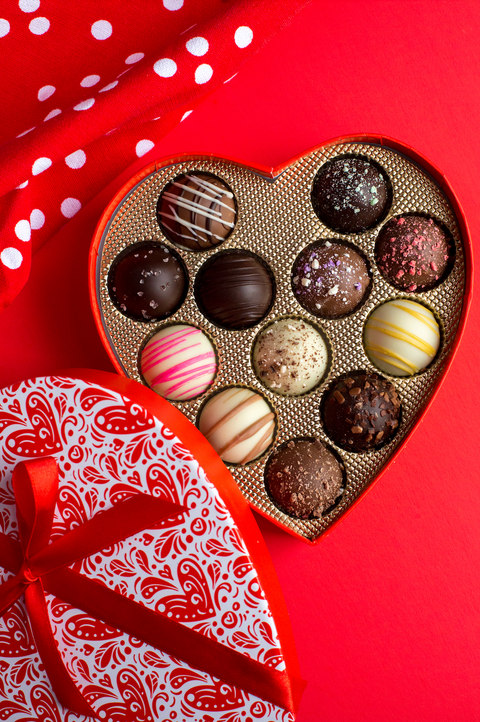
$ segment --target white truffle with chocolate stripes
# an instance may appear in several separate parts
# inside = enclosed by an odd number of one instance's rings
[[[272,444],[275,428],[275,414],[262,396],[250,389],[239,387],[230,387],[213,396],[207,403],[201,412],[198,423],[199,429],[224,461],[237,464],[244,464],[260,456]]]

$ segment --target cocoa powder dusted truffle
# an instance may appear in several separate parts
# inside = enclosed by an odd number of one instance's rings
[[[111,299],[117,308],[127,316],[135,320],[150,321],[165,319],[173,314],[183,304],[188,288],[188,276],[183,264],[178,255],[163,243],[137,244],[122,252],[113,263],[108,279],[108,286]]]
[[[355,373],[347,377],[338,379],[326,393],[322,406],[322,418],[327,433],[337,445],[349,451],[359,452],[380,447],[392,437],[399,423],[401,404],[393,384],[375,374]]]
[[[195,296],[200,309],[209,320],[223,328],[239,330],[249,328],[260,322],[272,305],[274,289],[273,277],[266,265],[258,256],[241,250],[229,250],[211,257],[198,272],[195,285]]]
[[[318,518],[333,504],[343,491],[343,468],[332,453],[317,439],[295,439],[279,447],[270,458],[265,471],[265,483],[268,494],[279,508],[291,516],[302,519]]]
[[[392,285],[401,290],[410,292],[430,290],[444,277],[447,267],[451,265],[453,246],[445,231],[433,219],[417,215],[409,215],[391,219],[380,231],[375,248],[376,262],[381,273]]]
[[[174,244],[183,249],[193,251],[199,251],[219,245],[231,234],[236,222],[236,206],[233,194],[225,182],[216,176],[206,173],[191,172],[177,177],[166,186],[159,199],[157,206],[157,216],[159,224],[164,233]]]
[[[361,232],[375,225],[385,213],[390,203],[389,184],[387,176],[375,163],[363,157],[343,157],[327,163],[321,168],[315,180],[312,193],[312,202],[315,210],[321,221],[330,228],[343,233]]]
[[[327,367],[328,355],[326,344],[319,331],[310,324],[300,319],[292,318],[278,320],[268,326],[260,332],[253,349],[253,364],[255,373],[261,382],[268,388],[280,394],[291,396],[297,396],[312,390],[320,381],[324,375]]]
[[[367,264],[362,255],[349,245],[332,241],[318,241],[304,248],[295,261],[292,272],[292,287],[294,295],[302,306],[313,315],[325,318],[337,318],[352,312],[362,303],[370,286],[371,281]]]

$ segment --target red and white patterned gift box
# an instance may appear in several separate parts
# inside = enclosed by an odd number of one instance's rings
[[[188,722],[268,722],[293,720],[302,688],[287,613],[269,556],[251,513],[223,464],[198,432],[181,413],[137,383],[103,372],[81,371],[26,381],[0,391],[0,530],[3,540],[19,543],[19,522],[11,476],[23,463],[53,456],[57,466],[59,482],[49,545],[137,493],[167,500],[187,509],[70,565],[69,569],[109,590],[176,624],[179,631],[192,630],[196,650],[226,650],[228,673],[216,676],[208,672],[208,663],[192,666],[183,658],[191,650],[188,642],[174,656],[92,616],[45,589],[46,608],[55,643],[67,673],[98,719],[108,722]],[[42,721],[75,722],[88,718],[64,707],[56,697],[34,640],[23,595],[0,618],[0,719],[11,722]],[[271,685],[251,679],[254,691],[232,683],[244,660],[258,667],[259,676],[273,674]],[[12,578],[17,568],[1,572],[1,583]],[[280,686],[280,698],[267,687]]]

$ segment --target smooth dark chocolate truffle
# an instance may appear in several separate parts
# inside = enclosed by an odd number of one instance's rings
[[[265,483],[268,494],[279,508],[289,515],[301,519],[318,518],[333,504],[343,491],[343,468],[332,452],[325,447],[318,439],[296,439],[288,442],[277,449],[270,458],[265,471]]]
[[[136,245],[121,253],[113,263],[108,279],[108,287],[111,298],[116,307],[127,316],[135,320],[150,321],[164,319],[172,315],[183,304],[188,288],[188,277],[182,262],[176,253],[165,245],[160,243]]]
[[[401,406],[396,390],[393,384],[375,374],[355,373],[349,376],[336,380],[327,392],[322,405],[322,415],[326,432],[337,445],[349,451],[361,452],[379,447],[389,440],[398,426]]]
[[[361,232],[374,226],[384,214],[389,203],[389,187],[387,178],[377,165],[362,157],[343,157],[328,163],[320,169],[313,186],[312,201],[315,210],[321,221],[329,227],[343,233]]]
[[[339,242],[319,241],[304,248],[295,261],[292,273],[292,284],[293,292],[298,301],[309,313],[322,318],[338,318],[355,310],[363,301],[371,282],[367,264],[362,255],[350,246]]]
[[[236,206],[233,194],[224,181],[213,175],[206,173],[192,173],[179,175],[165,187],[157,204],[157,216],[160,227],[167,237],[180,248],[193,251],[199,251],[217,246],[231,234],[236,221]]]
[[[256,325],[267,313],[272,305],[273,295],[273,281],[271,273],[261,259],[247,252],[238,249],[221,253],[209,259],[202,267],[197,275],[195,286],[195,296],[200,309],[209,320],[221,327],[228,329],[245,329]]]
[[[378,237],[375,250],[377,265],[383,276],[398,289],[411,292],[431,290],[442,279],[452,260],[453,245],[445,232],[433,219],[415,215],[409,215],[391,219],[381,230]]]

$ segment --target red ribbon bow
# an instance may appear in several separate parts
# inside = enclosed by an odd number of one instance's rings
[[[0,532],[0,565],[16,575],[0,586],[0,616],[24,594],[30,622],[39,653],[56,696],[65,707],[77,713],[97,718],[95,713],[76,686],[65,667],[53,636],[46,606],[45,591],[52,594],[98,619],[234,686],[292,712],[297,710],[305,683],[247,657],[174,621],[108,588],[103,584],[67,568],[71,564],[102,550],[165,519],[187,511],[186,507],[141,493],[120,502],[49,544],[58,488],[58,472],[55,460],[51,457],[17,464],[13,474],[13,487],[15,495],[21,543]]]

